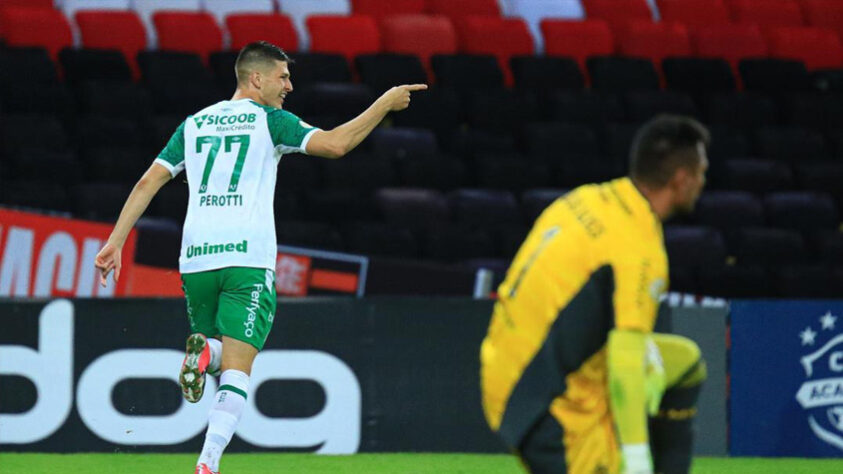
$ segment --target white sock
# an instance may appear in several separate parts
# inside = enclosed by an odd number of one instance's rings
[[[222,343],[220,340],[212,338],[207,338],[207,342],[211,353],[211,357],[207,372],[212,375],[218,375],[221,367],[222,347]]]
[[[249,376],[242,371],[232,370],[227,370],[220,376],[220,384],[214,404],[209,415],[209,422],[204,445],[197,464],[205,463],[211,471],[218,472],[220,459],[224,450],[230,441],[235,431],[245,405],[249,387]]]

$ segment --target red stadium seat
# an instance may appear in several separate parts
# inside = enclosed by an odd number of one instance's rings
[[[454,19],[469,16],[490,16],[501,17],[501,12],[497,0],[427,0],[429,13],[445,15]]]
[[[370,15],[377,18],[394,15],[404,15],[421,14],[425,12],[426,0],[352,0],[352,13],[359,14]]]
[[[772,27],[787,26],[802,26],[803,23],[801,11],[798,3],[794,0],[730,0],[730,5],[734,20],[739,23],[751,24],[755,24],[764,29]]]
[[[835,30],[843,40],[843,3],[839,0],[802,0],[802,6],[805,19],[808,25],[827,28]]]
[[[703,27],[696,30],[693,36],[693,45],[697,55],[701,57],[712,58],[720,58],[728,60],[735,69],[740,60],[748,58],[766,57],[768,53],[767,44],[758,27],[754,25],[722,25],[718,26]]]
[[[613,30],[623,26],[632,20],[652,20],[652,12],[646,0],[583,0],[584,7],[586,12],[586,17],[590,19],[601,19],[607,22]]]
[[[457,35],[452,23],[446,16],[409,15],[401,15],[384,18],[380,23],[380,28],[384,51],[391,53],[412,54],[419,56],[430,78],[434,77],[431,70],[430,57],[435,54],[455,54],[458,49]]]
[[[52,9],[54,8],[54,0],[0,0],[0,8],[11,7],[45,8]]]
[[[661,22],[657,23],[642,20],[633,22],[619,32],[619,44],[621,54],[628,56],[648,58],[659,68],[662,60],[666,57],[673,56],[691,56],[691,50],[690,39],[686,27],[678,23]]]
[[[365,15],[340,16],[332,15],[315,15],[307,18],[306,22],[310,37],[310,51],[315,52],[338,53],[345,56],[351,64],[354,57],[359,54],[376,53],[380,51],[380,37],[376,22],[372,17]]]
[[[133,12],[111,11],[96,11],[86,10],[77,12],[75,19],[80,31],[82,47],[92,49],[116,49],[122,52],[133,71],[135,78],[139,78],[139,69],[137,63],[137,53],[147,48],[146,31],[139,17]]]
[[[289,17],[279,14],[233,14],[226,17],[226,26],[230,34],[231,40],[230,49],[237,50],[252,42],[262,40],[267,41],[280,47],[286,51],[298,51],[298,38],[297,33]]]
[[[73,45],[73,37],[70,25],[61,11],[47,8],[8,7],[0,9],[0,30],[7,46],[18,47],[32,46],[45,48],[55,61],[60,50]]]
[[[731,23],[731,17],[728,9],[722,0],[659,0],[658,4],[662,21],[683,23],[688,28],[695,28],[705,26],[718,25]]]
[[[535,55],[535,48],[533,40],[525,21],[518,19],[504,19],[487,16],[469,16],[457,22],[457,30],[462,53],[494,55],[498,58],[499,65],[504,74],[505,83],[510,86],[514,83],[509,64],[510,58],[515,55]]]
[[[772,57],[801,60],[809,70],[820,69],[840,68],[843,64],[843,51],[840,40],[834,31],[824,28],[802,27],[782,27],[771,30],[769,34],[770,52]]]
[[[591,56],[610,55],[614,53],[614,39],[607,23],[602,20],[596,20],[574,21],[545,19],[540,24],[545,46],[545,54],[549,56],[558,56],[571,57],[577,60],[583,72],[587,71],[585,64],[586,59]]]
[[[206,60],[211,52],[222,50],[222,33],[213,16],[204,12],[195,13],[189,12],[173,12],[159,11],[152,16],[156,28],[158,39],[159,50],[196,53]]]

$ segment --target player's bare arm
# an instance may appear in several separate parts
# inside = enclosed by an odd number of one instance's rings
[[[373,104],[362,113],[353,119],[329,131],[318,131],[314,133],[307,145],[306,150],[308,154],[333,159],[339,158],[350,152],[367,137],[389,112],[404,110],[409,106],[412,92],[426,90],[428,85],[422,84],[395,86],[380,96]]]
[[[122,209],[117,222],[106,244],[95,258],[95,266],[100,272],[100,283],[105,288],[108,274],[113,270],[115,284],[119,279],[121,264],[121,256],[122,248],[130,232],[153,198],[164,184],[168,182],[172,177],[169,171],[162,165],[153,163],[136,184],[126,201]]]

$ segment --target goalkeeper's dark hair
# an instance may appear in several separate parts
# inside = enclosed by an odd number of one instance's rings
[[[698,144],[702,143],[707,149],[710,143],[710,134],[706,127],[693,118],[673,115],[660,115],[643,125],[637,132],[632,145],[630,156],[630,175],[633,180],[654,188],[660,188],[667,185],[677,169],[685,167],[694,169],[699,163]]]
[[[265,41],[257,41],[244,46],[239,53],[235,65],[235,72],[238,84],[244,82],[255,69],[259,67],[272,67],[276,61],[286,62],[290,64],[294,62],[287,53],[277,46]]]

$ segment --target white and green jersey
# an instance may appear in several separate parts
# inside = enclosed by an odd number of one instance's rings
[[[173,176],[185,169],[189,186],[189,203],[185,221],[179,262],[181,273],[192,273],[234,266],[275,269],[277,249],[273,206],[278,162],[284,153],[304,152],[307,142],[316,130],[287,111],[262,106],[249,99],[233,101],[222,101],[188,117],[177,130],[155,161],[168,169]]]

